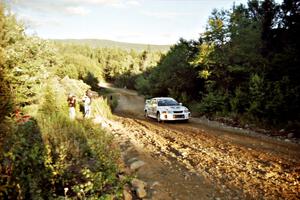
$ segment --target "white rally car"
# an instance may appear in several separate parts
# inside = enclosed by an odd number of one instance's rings
[[[158,97],[146,100],[144,110],[146,118],[147,117],[156,118],[158,122],[168,120],[174,121],[175,120],[183,120],[188,121],[191,116],[191,114],[189,110],[184,106],[182,106],[182,104],[177,102],[177,101],[172,98],[166,97]]]

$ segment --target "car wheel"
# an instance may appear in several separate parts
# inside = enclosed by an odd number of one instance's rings
[[[157,116],[157,122],[160,123],[161,122],[160,113],[158,111]]]

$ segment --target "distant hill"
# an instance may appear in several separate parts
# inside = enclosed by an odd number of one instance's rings
[[[169,50],[171,45],[159,45],[143,44],[129,43],[113,41],[109,40],[93,39],[55,39],[54,41],[58,42],[76,44],[81,44],[90,46],[96,48],[119,48],[129,50],[133,49],[139,51],[147,50],[156,51],[167,51]]]

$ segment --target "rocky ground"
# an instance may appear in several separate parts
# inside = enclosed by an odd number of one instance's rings
[[[280,199],[300,199],[300,145],[292,139],[287,141],[269,137],[248,131],[211,124],[200,119],[192,119],[190,123],[158,123],[150,119],[144,119],[142,115],[143,99],[130,90],[115,90],[120,102],[113,120],[109,120],[98,117],[96,121],[113,133],[121,148],[123,158],[130,171],[137,176],[132,182],[131,187],[125,191],[127,198],[154,199]]]

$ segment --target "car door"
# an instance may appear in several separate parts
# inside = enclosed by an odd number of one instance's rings
[[[156,118],[156,114],[158,109],[158,101],[156,98],[153,103],[153,116],[155,116]]]
[[[151,110],[150,108],[151,112],[150,110],[152,116],[156,116],[157,104],[157,100],[156,99],[152,99],[151,102]]]
[[[151,99],[148,105],[148,115],[152,116],[153,114],[152,115],[153,109],[153,99]]]

